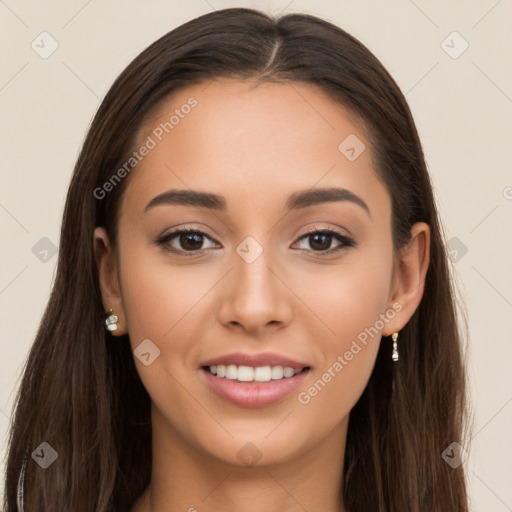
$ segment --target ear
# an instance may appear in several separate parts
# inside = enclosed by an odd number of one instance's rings
[[[382,332],[384,336],[389,336],[393,333],[401,330],[411,318],[419,305],[424,292],[424,284],[430,260],[430,230],[428,224],[421,222],[413,225],[409,242],[399,251],[399,257],[394,270],[391,298],[387,306],[391,309],[393,304],[400,304],[402,308],[392,321],[388,322]]]
[[[104,307],[106,314],[111,308],[114,315],[118,316],[118,329],[110,333],[114,336],[120,336],[126,334],[126,323],[122,299],[121,290],[119,285],[117,261],[105,229],[102,226],[94,229],[94,246],[96,263],[98,270],[100,288]]]

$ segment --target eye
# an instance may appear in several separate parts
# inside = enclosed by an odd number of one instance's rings
[[[310,248],[306,247],[299,247],[299,249],[305,249],[313,252],[320,253],[319,256],[335,253],[350,247],[356,246],[354,240],[339,232],[329,229],[312,229],[300,237],[299,241],[305,245],[309,245]],[[337,246],[333,247],[331,245],[335,241],[339,242]]]
[[[163,246],[165,250],[172,252],[181,256],[191,256],[201,254],[205,252],[205,248],[202,247],[205,238],[212,240],[206,233],[192,228],[182,228],[166,234],[156,240],[156,244]]]
[[[155,241],[156,244],[162,246],[166,250],[180,256],[191,256],[204,254],[206,249],[215,247],[216,243],[212,238],[202,231],[190,228],[181,228],[168,233],[164,235]],[[310,247],[300,247],[298,248],[310,252],[316,253],[320,256],[332,254],[356,245],[353,240],[340,232],[329,229],[310,229],[298,239],[301,244],[309,245]],[[203,248],[204,239],[210,240],[213,244],[209,247]],[[333,248],[331,244],[337,240],[339,244]]]

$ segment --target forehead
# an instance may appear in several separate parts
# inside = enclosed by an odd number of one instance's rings
[[[123,201],[141,211],[150,198],[168,188],[191,189],[215,192],[245,204],[267,204],[274,199],[282,202],[282,193],[288,196],[291,191],[318,186],[323,187],[342,186],[362,195],[378,195],[384,203],[388,199],[386,191],[375,173],[370,149],[362,123],[354,114],[330,98],[317,86],[300,82],[286,83],[260,83],[228,79],[217,79],[182,89],[161,103],[142,128],[139,138],[139,146],[149,141],[151,148],[132,172]],[[357,153],[346,153],[347,145]]]

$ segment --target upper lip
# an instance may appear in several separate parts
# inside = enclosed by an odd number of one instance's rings
[[[230,365],[255,367],[272,366],[277,366],[290,367],[297,371],[309,366],[307,363],[294,360],[285,356],[270,352],[266,352],[257,354],[248,354],[237,352],[210,359],[202,363],[201,366],[207,366]]]

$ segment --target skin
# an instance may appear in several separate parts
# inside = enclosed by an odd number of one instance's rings
[[[184,89],[164,103],[140,133],[141,140],[193,95],[199,103],[133,170],[121,202],[118,245],[114,247],[102,227],[94,232],[103,303],[119,317],[117,335],[128,333],[133,350],[146,338],[160,349],[160,355],[148,367],[135,358],[136,367],[152,401],[153,466],[151,483],[131,511],[304,511],[344,512],[338,497],[349,414],[365,388],[373,369],[381,338],[401,329],[409,320],[421,300],[429,258],[429,227],[423,223],[414,224],[408,246],[394,254],[391,235],[391,197],[375,172],[362,123],[311,84],[260,84],[222,79]],[[309,364],[313,369],[300,389],[274,405],[250,409],[227,403],[212,392],[201,377],[200,365],[205,360],[236,351],[254,354],[269,350]],[[309,403],[301,405],[296,395],[312,386],[364,331],[396,304],[402,307],[383,327]],[[223,212],[188,206],[160,205],[143,212],[150,199],[170,189],[191,189],[224,195],[228,208]],[[291,193],[314,187],[343,187],[363,199],[371,213],[351,201],[330,202],[288,212],[284,203]],[[177,227],[191,227],[207,233],[195,246],[205,248],[205,254],[182,258],[153,243],[155,239]],[[357,245],[323,257],[321,249],[341,246],[336,237],[318,247],[305,230],[333,229],[353,239]],[[350,134],[355,134],[367,147],[355,161],[349,161],[337,147]],[[250,235],[264,248],[261,256],[248,264],[235,250]],[[262,456],[255,466],[247,468],[236,454],[250,441]],[[185,253],[184,240],[178,236],[166,244]]]

